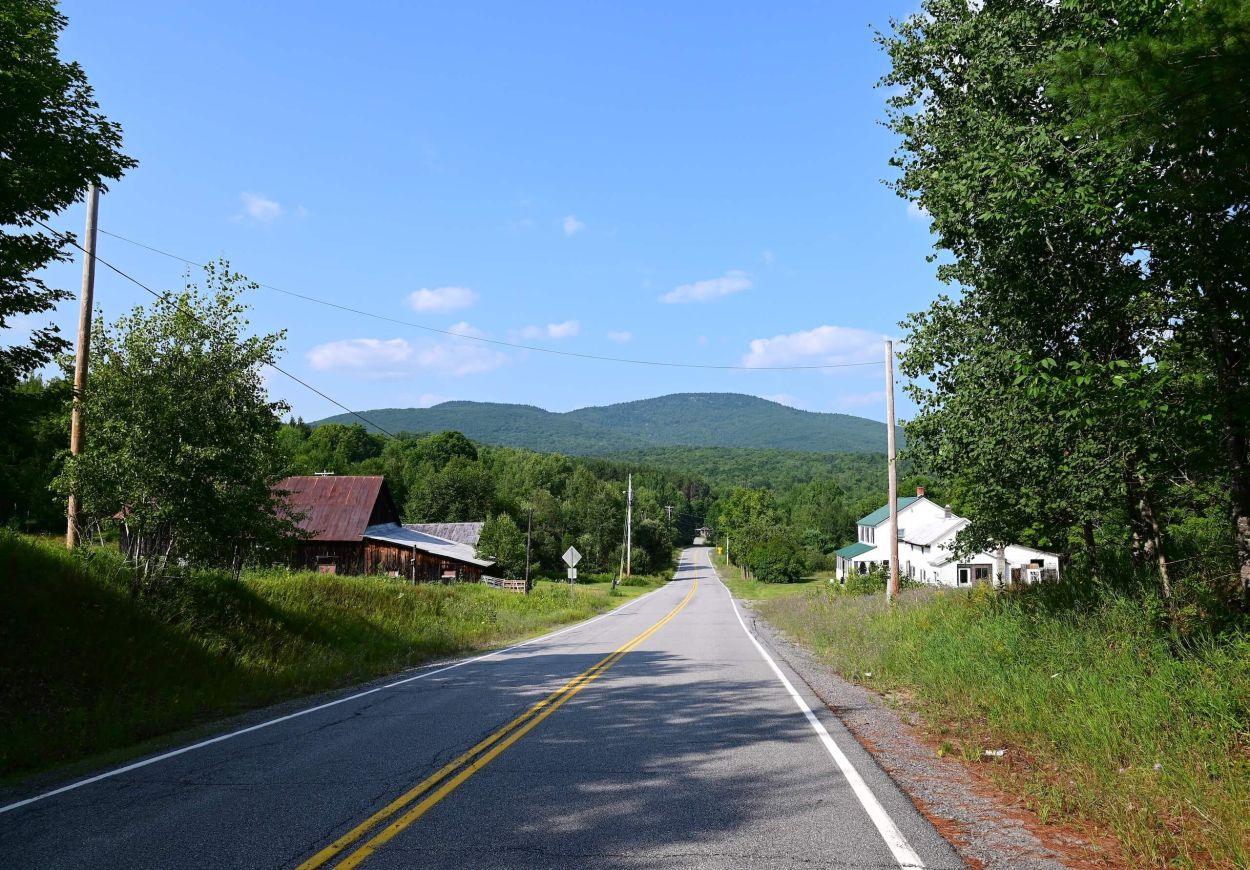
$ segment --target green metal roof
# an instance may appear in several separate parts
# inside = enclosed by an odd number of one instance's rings
[[[871,526],[875,526],[885,521],[889,518],[889,506],[885,505],[875,511],[858,520],[858,525]],[[916,501],[920,497],[916,496],[909,496],[898,498],[898,510],[900,511]]]
[[[873,545],[859,542],[846,546],[836,551],[836,555],[845,559],[851,559],[873,549]]]

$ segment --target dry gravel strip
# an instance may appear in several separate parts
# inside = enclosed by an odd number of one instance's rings
[[[1096,866],[1089,863],[1090,844],[1069,835],[1048,832],[1045,844],[1029,828],[1042,825],[1024,809],[1009,806],[1007,798],[976,778],[962,761],[940,757],[921,739],[913,723],[906,722],[878,696],[864,687],[843,680],[809,651],[782,635],[754,611],[750,601],[738,601],[757,636],[794,670],[842,722],[972,867],[990,870],[1060,870],[1064,868]]]

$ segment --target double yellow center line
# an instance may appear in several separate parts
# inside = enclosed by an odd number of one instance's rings
[[[335,870],[348,870],[357,866],[419,818],[456,788],[522,737],[672,619],[689,603],[698,587],[697,579],[683,600],[660,620],[628,642],[450,762],[301,864],[296,870],[310,870],[321,867],[346,851],[388,818],[391,822],[357,847],[338,864]]]

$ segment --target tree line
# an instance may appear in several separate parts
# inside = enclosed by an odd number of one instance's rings
[[[1161,597],[1243,608],[1250,604],[1250,294],[1246,285],[1250,253],[1250,7],[1246,0],[1069,0],[1062,2],[925,0],[920,10],[878,37],[893,66],[882,84],[891,88],[889,126],[899,135],[894,189],[928,215],[935,239],[938,276],[957,291],[907,319],[902,368],[920,412],[907,428],[912,459],[948,482],[955,501],[973,522],[959,537],[970,550],[1014,540],[1073,554],[1074,564],[1103,579],[1127,571],[1150,577]]]

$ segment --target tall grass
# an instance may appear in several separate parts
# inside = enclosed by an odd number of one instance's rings
[[[282,699],[345,685],[444,656],[496,645],[599,613],[662,582],[655,579],[612,596],[606,587],[540,583],[529,596],[478,585],[410,585],[391,580],[275,571],[247,574],[237,582],[222,574],[196,573],[151,585],[138,597],[131,596],[130,574],[114,553],[98,550],[85,559],[54,545],[0,531],[0,776],[29,771],[138,743],[178,729]]]
[[[970,759],[983,760],[983,750],[1007,748],[1004,762],[989,769],[1007,785],[1022,792],[1043,818],[1087,820],[1116,835],[1133,866],[1250,867],[1250,634],[1234,631],[1192,637],[1182,642],[1162,624],[1152,606],[1138,598],[1108,594],[1067,607],[1048,606],[1043,593],[1003,594],[919,589],[906,592],[892,614],[881,599],[823,593],[764,601],[759,608],[770,622],[813,647],[845,675],[880,688],[907,690],[948,745]]]

